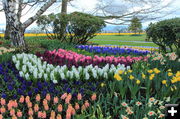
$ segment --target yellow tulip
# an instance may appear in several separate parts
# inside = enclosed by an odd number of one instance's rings
[[[129,79],[130,77],[130,80],[132,80],[134,79],[134,76],[130,75]]]
[[[142,74],[142,78],[145,79],[146,77],[143,72]]]
[[[129,73],[132,73],[132,70],[128,70]]]
[[[167,84],[167,82],[168,81],[164,80],[163,79],[162,84],[166,85],[164,84]]]
[[[168,72],[168,76],[172,76],[173,74],[174,73]]]
[[[138,84],[139,85],[141,81],[140,80],[136,80],[136,84]]]
[[[153,70],[148,70],[148,73],[153,73]]]

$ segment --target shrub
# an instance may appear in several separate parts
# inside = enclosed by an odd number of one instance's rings
[[[45,30],[48,37],[52,39],[59,39],[59,40],[75,44],[86,44],[88,40],[94,37],[95,35],[95,33],[100,32],[100,31],[104,26],[105,28],[105,24],[103,20],[99,18],[88,14],[76,12],[75,12],[68,15],[56,14],[57,15],[52,14],[45,16],[40,17],[38,21],[37,22],[40,27],[44,30]],[[51,29],[52,29],[53,34],[52,32],[48,30]],[[64,26],[66,26],[65,30],[63,30],[64,28]]]
[[[176,50],[178,53],[178,49],[180,46],[180,18],[174,18],[176,19],[172,19],[161,21],[159,22],[154,24],[150,24],[146,31],[147,33],[147,37],[152,40],[155,44],[159,45],[162,51],[166,53],[167,52],[167,48],[166,48],[167,46],[170,50],[172,52]]]

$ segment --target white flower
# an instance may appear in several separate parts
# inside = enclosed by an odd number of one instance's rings
[[[25,75],[26,80],[29,80],[29,74],[27,72]]]
[[[25,74],[27,70],[26,65],[24,65],[22,66],[22,70]]]
[[[63,72],[61,73],[60,74],[61,79],[65,79],[65,75]]]
[[[56,84],[59,82],[57,80],[53,80],[53,83]]]
[[[36,67],[33,72],[33,77],[37,79],[38,73]]]
[[[44,74],[40,73],[38,74],[38,78],[42,78],[42,75]]]
[[[104,72],[103,78],[104,77],[106,79],[108,79],[108,75],[107,72]]]
[[[24,77],[24,74],[21,70],[19,73],[20,77]]]
[[[48,76],[47,74],[44,74],[44,79],[47,80]]]
[[[86,72],[85,77],[86,80],[89,80],[90,76],[88,72]]]

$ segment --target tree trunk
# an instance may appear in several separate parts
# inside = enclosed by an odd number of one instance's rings
[[[66,36],[65,37],[66,33],[66,28],[67,24],[66,24],[62,22],[61,21],[61,26],[60,33],[59,37],[61,37],[59,39],[63,41],[64,41]],[[67,13],[67,8],[68,0],[62,0],[61,13],[62,16],[60,17],[64,17]]]
[[[7,23],[6,26],[4,37],[5,40],[10,40],[10,31],[9,33],[10,29],[10,27]]]
[[[12,42],[11,43],[12,46],[16,46],[19,47],[20,46],[26,49],[26,46],[24,38],[24,32],[25,32],[24,28],[20,27],[18,28],[11,28],[10,33],[10,38]]]

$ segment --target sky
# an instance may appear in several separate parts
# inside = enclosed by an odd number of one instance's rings
[[[76,11],[88,13],[92,14],[93,13],[97,3],[98,3],[98,0],[75,0],[70,3],[68,7],[68,13],[70,13]],[[146,28],[150,22],[156,22],[165,19],[173,18],[178,17],[180,17],[180,0],[172,0],[174,1],[170,7],[170,9],[173,9],[174,11],[174,12],[166,16],[161,19],[157,19],[157,20],[143,22],[143,28]],[[29,17],[33,16],[38,9],[32,9],[27,15],[26,13],[28,9],[28,8],[23,11],[23,16],[21,20],[22,22],[26,21]],[[51,7],[44,13],[45,15],[49,14],[53,12],[54,13],[58,13],[60,10],[61,9],[59,3],[57,4],[56,4]],[[5,16],[3,12],[0,12],[1,19],[0,20],[0,29],[4,29],[5,27]],[[118,26],[108,25],[108,23],[106,29],[109,30],[110,30]],[[27,28],[29,29],[35,28],[37,27],[36,23],[33,23],[32,25]],[[162,4],[167,4],[165,3],[170,1],[171,0],[164,0],[166,1]],[[115,0],[117,3],[122,0]],[[137,9],[141,7],[143,7],[142,6],[135,8]],[[111,21],[115,21],[113,20],[108,20]],[[127,8],[130,9],[130,8],[131,7]],[[148,5],[147,6],[148,8]],[[168,12],[168,9],[167,10]]]

